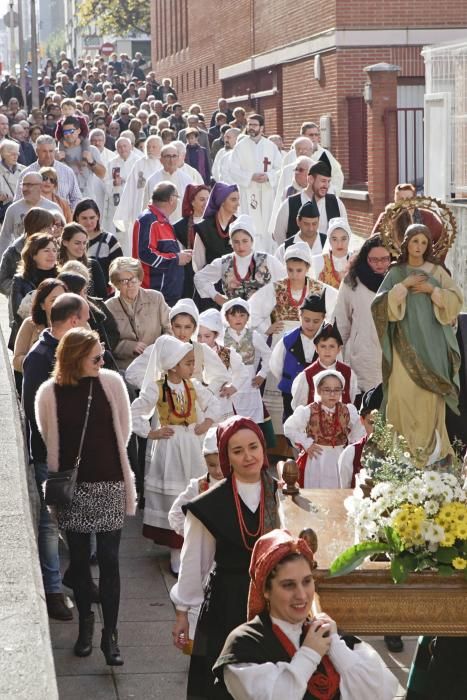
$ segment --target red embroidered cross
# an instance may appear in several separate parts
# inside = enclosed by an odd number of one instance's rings
[[[268,166],[271,165],[271,161],[265,156],[263,160],[264,172],[266,173],[268,170]]]

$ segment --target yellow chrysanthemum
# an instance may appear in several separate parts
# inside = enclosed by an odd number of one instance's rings
[[[465,559],[461,557],[457,557],[453,559],[452,564],[453,567],[458,570],[462,570],[467,568],[467,559]]]

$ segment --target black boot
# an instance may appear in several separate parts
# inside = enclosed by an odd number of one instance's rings
[[[118,646],[118,634],[117,630],[113,631],[109,631],[104,628],[102,630],[101,650],[103,651],[107,665],[114,666],[121,666],[124,662],[121,656],[119,647]]]
[[[86,657],[90,655],[92,651],[92,644],[94,628],[94,614],[92,611],[90,615],[79,620],[79,633],[78,638],[74,646],[74,654],[79,657]]]
[[[91,603],[100,603],[100,599],[98,586],[97,586],[92,579],[90,585]],[[74,590],[74,587],[70,568],[68,567],[63,576],[62,581],[63,585],[72,590]]]

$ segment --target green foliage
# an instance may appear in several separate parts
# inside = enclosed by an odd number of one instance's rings
[[[49,36],[48,40],[45,46],[45,57],[50,58],[55,62],[59,60],[60,53],[66,49],[66,39],[65,30],[63,30],[56,32]]]
[[[388,547],[387,543],[383,542],[363,542],[349,548],[335,559],[330,568],[330,577],[346,575],[362,564],[365,559],[372,554],[382,553],[387,551]]]
[[[78,18],[81,26],[88,26],[90,22],[95,22],[99,31],[103,33],[124,37],[135,31],[150,34],[150,3],[143,0],[121,0],[117,2],[113,0],[82,0],[78,10]]]

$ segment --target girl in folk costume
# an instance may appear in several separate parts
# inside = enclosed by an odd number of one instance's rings
[[[297,700],[392,700],[397,690],[398,681],[371,647],[354,636],[343,640],[338,636],[336,623],[323,612],[312,618],[310,614],[315,590],[312,573],[314,566],[313,555],[304,539],[294,538],[287,530],[275,530],[260,538],[253,549],[250,567],[251,580],[248,603],[248,621],[230,634],[214,667],[214,672],[234,700],[273,700],[278,698]]]
[[[327,233],[328,250],[322,254],[313,257],[313,268],[314,276],[321,281],[337,289],[339,289],[342,280],[347,273],[350,259],[349,246],[352,233],[349,225],[346,219],[339,217],[334,217],[329,222]]]
[[[182,650],[187,644],[189,631],[188,613],[193,608],[202,605],[193,645],[188,682],[187,699],[223,700],[230,697],[225,690],[214,685],[214,676],[211,669],[221,650],[227,636],[236,626],[246,621],[249,580],[248,569],[253,546],[261,535],[279,526],[278,507],[276,499],[276,481],[269,475],[264,437],[258,425],[251,419],[235,416],[219,425],[217,434],[220,463],[225,479],[187,504],[181,565],[178,581],[171,591],[171,598],[176,607],[176,622],[173,629],[174,644]]]
[[[195,286],[201,298],[210,298],[221,307],[229,299],[237,297],[247,300],[259,289],[269,283],[284,278],[285,274],[284,266],[273,256],[267,253],[254,251],[255,230],[251,217],[247,215],[241,215],[230,227],[230,238],[233,252],[218,258],[196,273],[194,278]],[[219,293],[215,286],[220,280],[223,293]]]
[[[292,385],[292,409],[300,405],[306,406],[314,401],[315,389],[313,379],[315,375],[325,369],[335,369],[344,376],[345,382],[342,398],[343,403],[353,403],[358,392],[357,378],[350,366],[337,359],[342,349],[342,339],[339,332],[334,324],[325,323],[313,339],[318,358],[296,377]]]
[[[294,378],[316,359],[316,351],[313,339],[320,328],[325,318],[326,306],[325,295],[311,294],[306,297],[299,310],[300,325],[294,330],[287,332],[277,343],[272,353],[270,364],[270,368],[278,383],[277,385],[282,394],[283,410],[283,418],[284,422],[292,413],[291,401],[292,397],[291,391]]]
[[[237,388],[242,387],[248,379],[249,375],[248,371],[239,353],[232,347],[227,347],[221,344],[224,334],[224,327],[221,312],[215,309],[208,309],[200,314],[198,330],[198,342],[205,344],[215,352],[223,363],[229,374],[230,380],[229,384],[221,389],[219,393],[219,400],[221,407],[222,418],[223,420],[230,416],[235,414],[231,397],[237,392]]]
[[[226,326],[224,338],[224,345],[235,350],[240,355],[247,370],[247,379],[233,396],[232,401],[235,411],[239,415],[248,416],[259,424],[265,436],[267,446],[272,447],[276,444],[271,420],[262,400],[260,389],[268,374],[271,352],[262,335],[248,326],[250,311],[248,302],[238,298],[225,303],[222,310]],[[260,371],[258,368],[260,361],[261,365]]]
[[[196,273],[217,258],[232,252],[229,235],[229,229],[236,218],[236,214],[239,204],[239,194],[237,185],[231,185],[221,182],[217,182],[212,189],[201,221],[195,223],[195,237],[193,251],[193,266]]]
[[[212,393],[199,382],[192,378],[195,360],[191,343],[184,343],[171,336],[163,335],[155,343],[155,374],[152,380],[156,387],[156,402],[153,392],[148,393],[143,390],[132,405],[133,430],[139,436],[153,441],[150,447],[150,462],[147,466],[145,480],[145,503],[143,535],[171,548],[171,571],[176,574],[179,568],[179,557],[182,540],[169,526],[168,514],[176,497],[185,489],[191,478],[203,476],[205,467],[201,449],[203,435],[219,418],[219,405]],[[155,427],[151,427],[151,419],[154,413],[156,421]],[[163,377],[157,379],[159,372]]]
[[[344,378],[339,371],[327,369],[314,376],[315,392],[315,401],[307,406],[299,406],[284,424],[284,433],[295,446],[302,449],[297,461],[299,465],[299,483],[303,488],[339,488],[338,459],[348,442],[356,442],[366,433],[359,420],[357,410],[353,404],[343,404],[341,399],[345,384]]]
[[[260,332],[270,336],[272,350],[285,333],[300,327],[300,309],[306,297],[313,293],[319,294],[323,291],[324,285],[311,279],[308,275],[311,265],[312,259],[309,246],[304,243],[298,243],[286,248],[284,259],[287,273],[287,277],[267,285],[255,293],[250,299],[251,319],[251,325]],[[281,392],[277,389],[277,378],[270,372],[267,379],[264,395],[264,399],[272,418],[275,434],[282,435],[283,431],[283,405]]]
[[[196,185],[188,184],[185,190],[182,203],[182,218],[177,221],[174,225],[174,229],[177,239],[181,242],[184,249],[193,250],[195,235],[195,225],[203,220],[203,215],[209,196],[209,188],[205,185]],[[184,267],[185,276],[183,292],[183,298],[193,298],[194,290],[194,285],[193,281],[194,271],[192,263]]]

